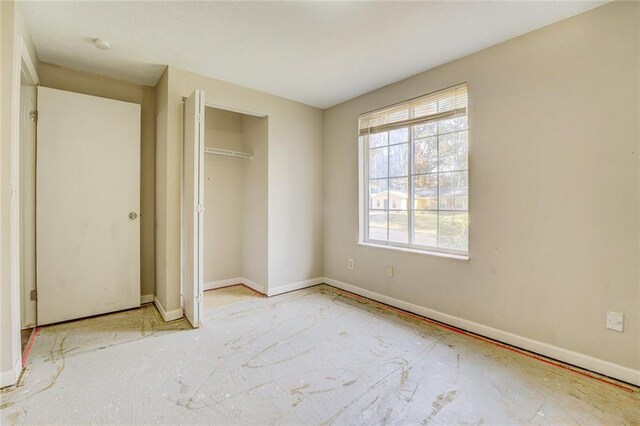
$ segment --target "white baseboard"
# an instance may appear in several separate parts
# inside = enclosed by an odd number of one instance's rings
[[[183,317],[183,313],[182,309],[177,309],[166,311],[158,299],[154,295],[154,303],[156,307],[160,313],[165,322],[171,321],[179,319]]]
[[[14,385],[18,380],[22,371],[22,357],[19,357],[11,370],[0,372],[0,388]]]
[[[226,287],[233,285],[239,284],[243,284],[245,279],[241,277],[227,279],[216,281],[209,282],[203,284],[204,291],[211,290]]]
[[[397,299],[326,277],[324,283],[343,290],[431,319],[486,337],[520,348],[552,358],[612,377],[630,383],[640,386],[640,371],[549,344],[524,337],[477,323]]]
[[[236,285],[241,284],[246,286],[262,294],[266,294],[263,286],[243,277],[238,277],[234,278],[216,281],[210,282],[203,285],[205,291],[210,290],[227,287],[232,285]]]
[[[154,301],[154,294],[147,294],[145,295],[141,295],[140,299],[140,303],[141,305],[151,303],[155,302]]]
[[[323,283],[325,279],[324,277],[318,277],[311,279],[307,280],[284,285],[279,286],[274,288],[269,288],[267,295],[269,297],[305,288],[314,286]]]
[[[242,278],[242,284],[262,294],[266,294],[265,288],[261,285],[246,278]]]

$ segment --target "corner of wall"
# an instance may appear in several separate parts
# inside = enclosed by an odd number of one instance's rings
[[[164,306],[156,296],[153,301],[155,305],[161,316],[165,322],[173,321],[179,319],[183,317],[183,313],[182,309],[178,309],[166,310]]]
[[[155,129],[155,221],[154,225],[155,233],[155,296],[162,303],[167,304],[166,273],[166,218],[167,162],[167,136],[168,80],[168,68],[167,66],[155,87],[155,112],[156,116]]]

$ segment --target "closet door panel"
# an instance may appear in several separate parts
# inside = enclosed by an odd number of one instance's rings
[[[182,234],[183,268],[182,293],[185,316],[194,328],[201,326],[203,315],[203,240],[204,228],[203,223],[204,213],[204,165],[203,161],[204,153],[204,91],[197,90],[185,101],[184,112],[183,183],[183,227]]]

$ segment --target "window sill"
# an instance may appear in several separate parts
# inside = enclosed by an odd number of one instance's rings
[[[466,262],[470,260],[470,257],[467,255],[463,255],[433,251],[421,250],[406,247],[402,247],[390,245],[386,245],[370,243],[366,242],[358,242],[358,245],[366,247],[381,249],[385,249],[409,253],[443,258],[448,259]]]

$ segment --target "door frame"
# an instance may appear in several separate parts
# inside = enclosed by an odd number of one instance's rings
[[[35,202],[36,180],[36,137],[37,117],[32,116],[33,111],[37,111],[37,86],[27,85],[23,79],[20,89],[21,93],[20,100],[20,131],[25,133],[19,133],[20,145],[19,149],[20,161],[19,203],[20,215],[20,266],[21,310],[21,329],[34,328],[37,323],[37,299],[32,297],[32,291],[36,293],[36,222],[36,206]]]
[[[11,120],[10,151],[9,170],[10,168],[9,198],[1,201],[10,205],[9,243],[10,253],[2,259],[2,268],[8,268],[10,275],[7,295],[10,300],[9,308],[11,320],[7,330],[11,336],[9,347],[2,349],[10,352],[13,367],[11,372],[2,372],[1,387],[16,383],[22,371],[21,334],[21,299],[20,295],[22,290],[20,271],[20,248],[21,230],[19,205],[20,201],[20,128],[20,87],[22,78],[30,85],[36,86],[40,84],[36,69],[36,63],[29,50],[23,36],[17,36],[13,54],[13,62],[10,108]]]

